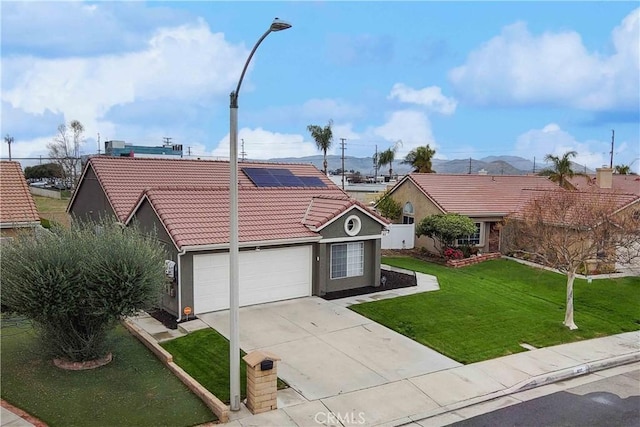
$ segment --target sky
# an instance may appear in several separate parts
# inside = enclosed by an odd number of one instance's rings
[[[340,154],[340,138],[345,138],[345,156],[365,157],[395,145],[398,159],[417,146],[428,144],[436,149],[436,159],[458,159],[505,155],[519,156],[540,162],[546,154],[560,155],[569,150],[577,150],[576,162],[594,168],[609,164],[612,133],[615,129],[614,165],[625,164],[640,171],[640,9],[637,2],[358,2],[324,1],[271,2],[166,1],[148,2],[1,2],[1,134],[13,136],[12,158],[44,157],[59,125],[77,119],[86,127],[82,154],[96,153],[105,140],[122,140],[135,145],[160,146],[166,136],[196,158],[229,159],[229,93],[234,90],[251,49],[276,17],[291,23],[293,28],[269,34],[253,57],[239,93],[239,136],[248,159],[297,157],[320,154],[306,127],[311,124],[324,126],[332,119],[334,142],[328,154]],[[8,145],[2,142],[0,157],[8,158]]]

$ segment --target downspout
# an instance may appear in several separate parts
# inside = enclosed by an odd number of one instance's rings
[[[181,250],[183,251],[178,252],[178,291],[177,289],[178,295],[177,294],[178,300],[178,315],[177,322],[181,322],[182,320],[182,315],[181,292],[181,278],[182,274],[181,257],[186,253],[185,250]]]

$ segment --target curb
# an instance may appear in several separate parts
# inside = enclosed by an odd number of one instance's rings
[[[229,414],[229,407],[187,373],[183,369],[173,362],[173,356],[158,344],[156,340],[149,334],[128,319],[124,319],[122,323],[128,330],[158,357],[162,363],[188,387],[195,395],[199,397],[212,412],[217,416],[220,423],[224,423],[228,422]]]
[[[531,389],[608,369],[633,363],[640,361],[640,350],[632,353],[591,362],[532,377],[513,386],[484,395],[475,397],[464,401],[458,402],[429,411],[422,413],[412,415],[384,424],[390,426],[400,426],[409,424],[415,422],[424,421],[434,417],[489,401],[495,399]]]

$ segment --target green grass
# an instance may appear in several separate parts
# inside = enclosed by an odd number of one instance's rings
[[[111,335],[114,360],[107,365],[93,370],[79,371],[65,371],[54,366],[51,361],[43,358],[38,348],[38,341],[29,323],[13,321],[3,318],[1,337],[2,350],[1,367],[1,397],[52,426],[191,426],[215,420],[215,415],[193,394],[143,345],[120,326]]]
[[[172,354],[176,363],[207,389],[224,402],[229,403],[230,380],[229,365],[229,341],[213,329],[204,329],[190,333],[186,336],[162,343],[162,347]],[[246,364],[242,360],[240,364],[241,372],[241,398],[246,398]],[[278,389],[286,387],[286,383],[278,379]],[[241,356],[246,355],[242,351]]]
[[[640,329],[640,277],[593,280],[590,285],[584,280],[576,279],[574,286],[574,301],[575,321],[580,329],[570,332],[563,324],[565,308],[566,276],[528,267],[509,260],[495,260],[459,269],[453,269],[411,258],[391,257],[382,259],[385,264],[434,275],[438,277],[441,290],[351,306],[353,310],[440,352],[462,363],[471,363],[523,351],[519,343],[527,343],[536,347],[542,347],[631,331]]]

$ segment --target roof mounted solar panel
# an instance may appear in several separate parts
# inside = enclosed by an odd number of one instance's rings
[[[319,177],[309,176],[302,176],[298,177],[303,183],[305,187],[326,187],[326,185]]]
[[[305,187],[304,181],[303,183],[300,179],[300,178],[294,175],[290,175],[292,176],[278,176],[276,177],[281,184],[281,185],[289,187]]]
[[[242,170],[253,183],[258,187],[280,187],[282,186],[278,180],[271,174],[269,169],[263,168],[242,168]]]

